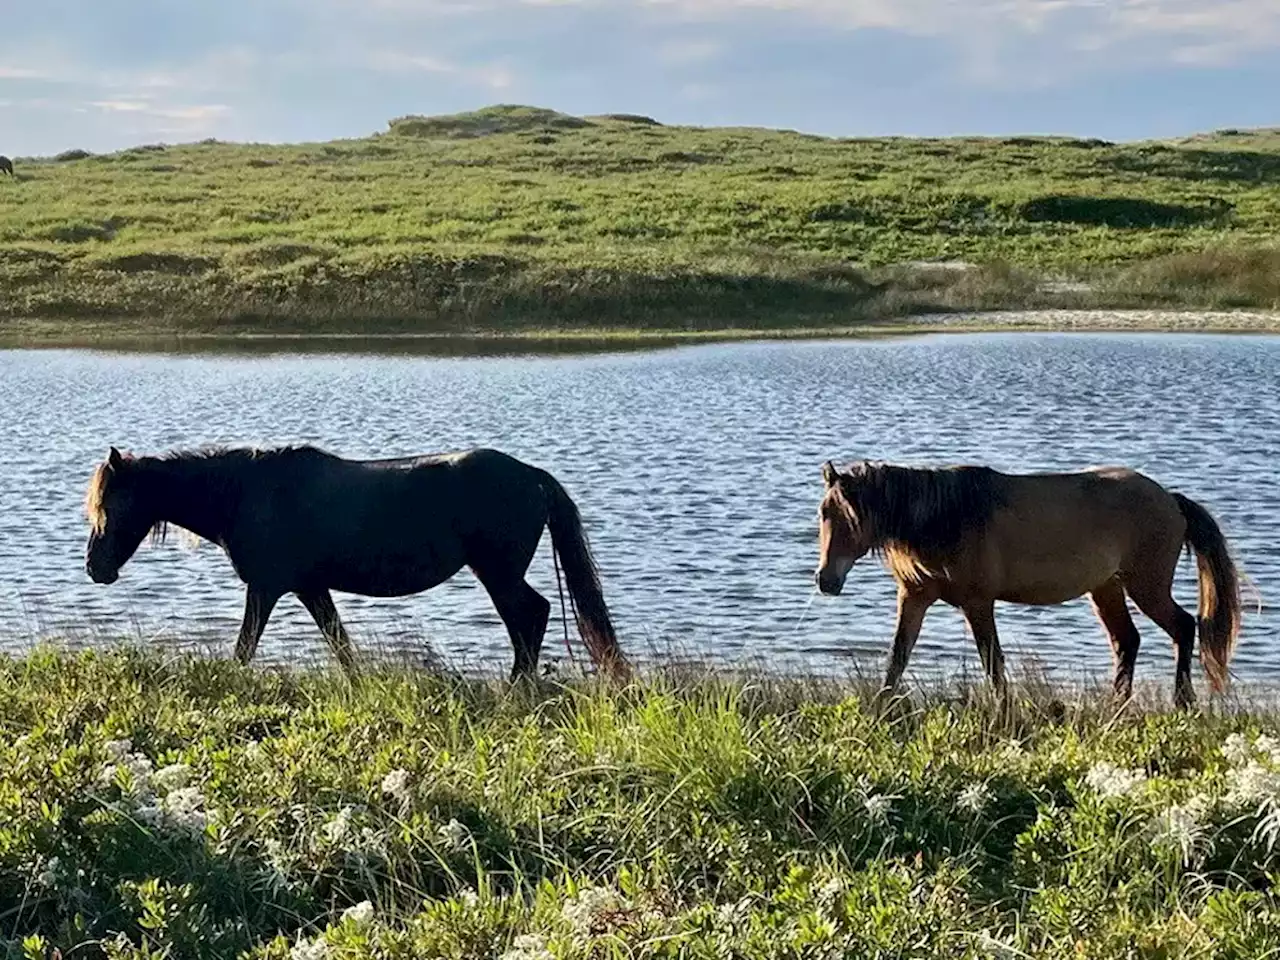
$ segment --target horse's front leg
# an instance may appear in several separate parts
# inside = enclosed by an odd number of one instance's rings
[[[249,586],[247,590],[243,618],[235,650],[235,657],[242,664],[247,665],[254,655],[267,621],[279,598],[279,594],[265,591]]]
[[[881,697],[890,696],[895,692],[907,665],[910,654],[920,632],[926,612],[936,598],[932,594],[910,590],[899,584],[897,622],[891,655],[885,681],[881,691]]]

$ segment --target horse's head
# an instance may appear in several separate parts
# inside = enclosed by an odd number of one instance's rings
[[[837,595],[842,591],[846,577],[856,561],[866,555],[873,546],[868,527],[856,509],[857,491],[860,475],[857,469],[848,474],[840,474],[830,461],[823,466],[823,478],[826,484],[826,490],[819,508],[819,565],[815,573],[815,580],[820,591],[827,595]]]
[[[132,458],[127,458],[112,446],[106,460],[96,468],[86,495],[86,511],[91,527],[86,553],[86,571],[95,583],[110,584],[118,579],[120,569],[133,555],[156,522],[153,510],[142,496]]]

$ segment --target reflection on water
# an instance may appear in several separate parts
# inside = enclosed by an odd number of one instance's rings
[[[1280,496],[1274,482],[1280,455],[1280,337],[1014,334],[932,337],[908,340],[711,345],[660,351],[481,357],[360,354],[350,342],[282,355],[280,342],[257,344],[263,352],[227,356],[224,348],[181,354],[69,351],[0,351],[0,420],[5,475],[0,485],[0,612],[8,626],[0,643],[20,647],[37,633],[93,640],[131,636],[157,643],[199,643],[229,653],[240,615],[241,586],[216,548],[144,548],[112,588],[92,585],[82,571],[85,524],[79,506],[89,472],[111,443],[143,453],[202,444],[314,442],[348,456],[388,456],[488,444],[555,472],[579,502],[596,548],[624,644],[632,652],[676,650],[721,661],[840,671],[859,661],[878,671],[893,623],[893,581],[871,562],[855,568],[842,598],[812,600],[821,462],[866,457],[913,463],[980,462],[1008,470],[1071,469],[1102,463],[1126,463],[1204,503],[1220,520],[1244,568],[1268,600],[1280,595]],[[406,599],[337,598],[358,642],[423,658],[435,653],[502,671],[509,665],[510,645],[483,592],[466,572],[432,592]],[[1012,669],[1036,659],[1065,675],[1109,669],[1109,649],[1084,600],[1053,608],[1000,607],[999,624]],[[912,663],[915,670],[979,668],[959,614],[940,606],[930,613]],[[266,658],[326,656],[302,608],[286,599],[268,627],[261,651]],[[1248,615],[1236,666],[1242,677],[1280,677],[1275,612]],[[1138,676],[1172,678],[1169,642],[1151,623],[1138,617],[1144,641]],[[551,561],[544,541],[529,578],[559,612]],[[1179,570],[1178,598],[1194,608],[1194,569],[1189,561]],[[557,623],[552,623],[546,655],[565,656]]]

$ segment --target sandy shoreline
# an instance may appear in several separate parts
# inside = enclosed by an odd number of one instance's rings
[[[961,333],[1014,331],[1061,332],[1280,333],[1280,311],[1172,310],[1041,309],[1033,310],[934,313],[869,323],[785,327],[737,328],[533,328],[525,330],[450,332],[428,331],[363,332],[359,331],[277,332],[266,330],[195,331],[163,330],[139,322],[95,322],[69,329],[66,325],[37,321],[13,321],[0,328],[0,349],[42,349],[73,348],[117,350],[203,350],[223,348],[258,350],[357,349],[419,349],[430,352],[477,353],[533,348],[576,350],[642,348],[684,344],[765,340],[795,340],[896,337],[942,332]]]

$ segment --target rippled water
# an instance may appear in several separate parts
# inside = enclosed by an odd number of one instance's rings
[[[1110,462],[1129,464],[1204,503],[1217,517],[1264,598],[1280,597],[1280,337],[1012,334],[932,337],[895,341],[738,344],[592,356],[449,358],[336,355],[222,357],[27,351],[0,352],[0,425],[4,470],[0,494],[1,647],[24,648],[33,636],[140,638],[160,644],[203,640],[229,653],[241,613],[241,586],[216,548],[145,547],[111,588],[94,586],[82,572],[85,525],[80,508],[84,484],[109,443],[145,453],[198,444],[314,442],[347,456],[389,456],[489,444],[547,468],[562,480],[583,508],[626,649],[821,670],[880,666],[893,625],[893,581],[873,562],[857,567],[842,597],[810,603],[821,462],[865,457],[916,463],[969,461],[1012,470],[1069,469]],[[337,597],[358,644],[425,651],[505,671],[510,644],[483,591],[466,571],[434,591],[398,601]],[[997,617],[1012,668],[1037,660],[1059,674],[1109,670],[1109,648],[1084,599],[1054,608],[1001,607]],[[912,669],[979,670],[959,614],[939,604],[927,618]],[[269,659],[327,656],[311,622],[293,600],[284,600],[266,631],[261,653]],[[1241,677],[1280,677],[1276,612],[1249,613],[1236,665]],[[1139,617],[1144,642],[1139,678],[1172,677],[1168,639]],[[559,608],[545,539],[529,578]],[[1178,598],[1194,608],[1193,569],[1189,561],[1179,571]],[[554,622],[546,654],[564,655]]]

